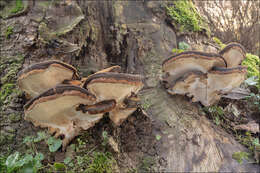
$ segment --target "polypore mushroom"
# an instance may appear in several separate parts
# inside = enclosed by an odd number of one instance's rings
[[[171,87],[169,87],[167,91],[171,94],[179,94],[186,95],[192,97],[192,101],[195,102],[199,101],[205,106],[209,106],[213,104],[219,100],[223,94],[230,92],[234,88],[238,87],[244,80],[247,72],[247,67],[242,67],[230,68],[228,69],[224,68],[216,67],[211,70],[206,74],[199,71],[194,71],[186,73],[183,77],[181,77],[174,82]]]
[[[44,127],[48,127],[50,133],[56,133],[54,137],[64,136],[63,141],[63,150],[66,146],[83,128],[85,130],[91,127],[103,117],[103,113],[110,111],[114,108],[116,103],[115,100],[108,100],[101,102],[96,103],[96,97],[85,89],[77,86],[69,85],[57,85],[57,86],[44,92],[38,96],[32,99],[24,106],[25,114],[25,119],[32,122],[36,126]]]
[[[135,111],[136,111],[137,107],[139,106],[140,100],[136,95],[132,93],[133,94],[129,97],[124,99],[123,103],[120,103],[116,108],[109,112],[110,119],[117,125],[119,125],[130,115]]]
[[[232,68],[228,68],[214,67],[208,74],[208,89],[215,88],[221,91],[222,94],[230,92],[233,88],[239,87],[239,86],[246,78],[247,71],[247,67],[243,66],[239,66],[237,67]]]
[[[175,94],[186,95],[190,97],[194,97],[192,99],[193,102],[197,101],[201,101],[202,102],[205,100],[207,100],[206,96],[207,90],[207,74],[203,73],[199,71],[191,71],[187,73],[173,82],[171,86],[167,89],[168,93],[172,94],[173,95]]]
[[[177,79],[182,76],[186,73],[192,71],[200,71],[204,73],[206,73],[215,66],[222,67],[226,67],[226,63],[222,56],[218,54],[211,53],[207,53],[195,51],[186,51],[173,56],[172,56],[164,61],[162,65],[162,69],[164,73],[163,80],[164,84],[167,89],[171,84],[173,82]]]
[[[241,62],[245,59],[246,55],[246,52],[243,46],[237,43],[229,43],[228,45],[219,52],[219,54],[223,56],[223,57],[227,63],[227,67],[236,67],[241,64]]]
[[[63,62],[55,60],[50,60],[52,61],[48,61],[40,63],[35,64],[28,67],[18,73],[18,84],[21,90],[25,92],[28,97],[34,97],[54,86],[61,83],[66,80],[76,80],[80,79],[76,69],[72,66]]]
[[[143,86],[143,83],[140,75],[136,75],[120,73],[108,72],[104,72],[106,73],[97,73],[92,75],[88,78],[87,79],[83,85],[83,88],[86,88],[98,98],[98,100],[107,100],[112,99],[116,100],[117,105],[115,109],[114,110],[110,112],[110,119],[117,125],[118,125],[125,119],[134,111],[136,110],[136,108],[130,107],[123,101],[131,97],[137,93]]]

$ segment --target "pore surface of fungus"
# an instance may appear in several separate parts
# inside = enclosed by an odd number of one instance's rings
[[[34,97],[54,86],[61,83],[65,80],[80,79],[78,74],[75,68],[72,66],[68,64],[55,60],[51,60],[53,61],[49,61],[35,64],[30,66],[19,72],[18,77],[18,84],[21,90],[22,90],[26,93],[29,98]]]
[[[179,94],[186,95],[192,97],[192,101],[195,102],[199,101],[205,106],[209,106],[215,103],[220,99],[222,95],[228,93],[234,88],[239,87],[241,83],[245,80],[246,74],[247,72],[246,67],[238,67],[229,69],[223,68],[215,68],[206,74],[202,73],[198,71],[194,71],[187,73],[182,77],[175,81],[175,82],[167,91],[172,94]]]
[[[97,97],[98,100],[106,100],[113,99],[115,100],[117,105],[115,109],[114,110],[110,112],[110,117],[113,122],[117,125],[121,124],[122,121],[127,118],[130,114],[136,110],[136,108],[130,107],[123,101],[129,98],[134,95],[143,87],[143,84],[142,79],[140,75],[136,75],[120,73],[108,72],[104,72],[106,73],[97,73],[92,75],[88,78],[87,79],[83,85],[83,88],[86,88]]]
[[[63,143],[63,147],[64,149],[71,139],[72,139],[83,129],[85,130],[91,127],[102,118],[103,114],[104,113],[111,110],[115,107],[115,100],[105,101],[101,103],[96,103],[96,97],[92,94],[86,90],[80,87],[71,85],[57,85],[57,86],[44,92],[38,96],[32,99],[24,106],[25,112],[25,119],[30,121],[36,126],[47,127],[51,133],[55,133],[55,137],[64,136]],[[80,105],[84,105],[84,111],[81,111]]]
[[[241,64],[243,60],[244,60],[246,56],[246,52],[243,46],[237,43],[230,43],[220,51],[219,54],[223,56],[223,57],[227,63],[227,67],[235,67]]]
[[[171,83],[188,72],[193,71],[200,71],[204,73],[206,73],[215,66],[223,67],[227,67],[225,61],[221,55],[212,53],[207,53],[196,51],[186,51],[173,56],[172,56],[164,61],[162,65],[162,69],[164,73],[163,80],[164,81],[169,84]]]
[[[86,88],[92,93],[100,100],[115,99],[117,103],[118,103],[122,102],[125,98],[129,96],[133,93],[137,93],[143,86],[143,83],[140,75],[136,75],[120,73],[108,72],[104,72],[106,73],[98,73],[90,76],[85,82],[82,88]]]
[[[162,83],[167,90],[171,94],[177,94],[186,95],[189,97],[191,97],[193,102],[200,101],[204,106],[209,106],[215,103],[220,99],[222,95],[227,94],[232,91],[232,89],[239,87],[241,83],[246,79],[247,68],[239,65],[245,56],[245,52],[243,48],[240,44],[232,43],[227,46],[218,54],[206,53],[194,51],[189,51],[178,54],[167,59],[163,62],[162,67],[164,73],[162,79]]]
[[[136,75],[121,73],[121,66],[113,66],[97,72],[85,78],[80,78],[75,68],[68,64],[54,60],[53,60],[32,65],[18,73],[18,82],[19,86],[31,99],[24,107],[25,119],[32,122],[36,126],[47,127],[50,133],[55,135],[55,137],[63,136],[63,150],[66,146],[82,129],[85,130],[91,127],[103,117],[104,113],[108,112],[111,119],[117,126],[132,113],[137,109],[139,100],[136,94],[143,86],[141,75]]]

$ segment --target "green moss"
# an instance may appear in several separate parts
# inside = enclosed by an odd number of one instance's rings
[[[260,61],[258,56],[256,55],[252,55],[254,54],[247,53],[246,55],[246,59],[242,62],[242,66],[243,65],[248,67],[247,71],[248,71],[247,77],[249,77],[247,78],[255,76],[257,80],[257,87],[260,88],[260,84],[259,81],[260,83],[259,77],[260,79],[259,69]]]
[[[237,162],[241,164],[242,163],[244,159],[248,160],[248,157],[251,155],[249,153],[245,152],[236,152],[232,154],[232,158],[236,160],[237,160]]]
[[[182,31],[184,30],[191,31],[201,31],[202,29],[201,25],[204,23],[202,18],[196,9],[192,1],[188,0],[182,0],[180,1],[173,1],[173,5],[171,6],[166,6],[167,14],[178,24],[180,24],[180,28],[178,28]]]
[[[22,11],[24,7],[22,1],[23,0],[16,0],[16,6],[15,7],[11,9],[11,13],[15,14],[20,11]]]
[[[3,58],[0,62],[0,70],[4,76],[2,78],[1,76],[1,81],[2,85],[0,91],[0,111],[2,107],[3,109],[3,105],[8,105],[14,97],[21,94],[21,93],[20,89],[19,91],[15,83],[17,78],[16,75],[21,67],[25,56],[19,55],[15,57],[10,57],[6,58],[0,57]]]
[[[1,88],[0,95],[0,105],[4,104],[7,98],[10,94],[12,94],[14,87],[15,89],[15,84],[9,83],[4,84]]]
[[[25,1],[19,0],[9,0],[11,1],[7,1],[2,7],[4,7],[0,9],[0,16],[3,18],[7,18],[23,12],[28,8],[28,2],[30,1],[24,0]]]
[[[222,49],[227,45],[225,44],[223,44],[217,37],[213,37],[213,41]]]
[[[15,122],[17,122],[21,120],[21,116],[18,114],[13,113],[9,115],[9,117],[10,121],[14,123]]]
[[[100,152],[94,152],[92,158],[90,158],[90,163],[85,171],[89,173],[103,173],[101,172],[112,173],[113,171],[113,165],[115,162],[115,160],[113,158],[111,153],[107,152],[106,153]]]
[[[12,33],[13,35],[13,26],[8,26],[5,33],[5,37],[8,39],[9,38]]]
[[[205,107],[203,109],[210,117],[214,122],[217,125],[224,125],[224,118],[223,120],[224,111],[222,107],[214,105],[215,106]]]
[[[258,138],[253,137],[251,133],[247,131],[245,134],[236,135],[236,140],[237,140],[243,145],[247,147],[251,153],[253,153],[255,148],[255,140]]]
[[[247,53],[246,55],[246,59],[242,62],[242,66],[243,65],[248,67],[247,72],[248,70],[248,74],[247,76],[248,78],[252,77],[256,77],[257,81],[257,85],[256,85],[259,89],[260,87],[260,79],[259,81],[260,75],[259,70],[260,62],[259,57],[256,55],[252,55],[254,54]],[[213,37],[214,42],[219,45],[219,46],[222,50],[226,45],[227,44],[223,44],[217,37]]]
[[[153,172],[153,166],[155,165],[155,161],[153,157],[147,156],[145,157],[143,157],[141,162],[138,168],[139,170],[139,172]]]
[[[12,142],[15,136],[14,134],[1,131],[0,134],[1,132],[0,139],[0,144],[3,145],[1,144],[6,144]]]
[[[22,64],[24,59],[24,56],[20,55],[19,55],[15,57],[13,57],[5,58],[7,59],[2,61],[4,62],[0,62],[0,69],[2,72],[6,69],[8,69],[7,73],[1,78],[1,83],[3,83],[3,84],[8,82],[9,83],[14,83],[16,80],[16,75],[21,67]]]
[[[174,54],[178,54],[179,53],[184,52],[184,50],[175,48],[173,48],[172,51]]]

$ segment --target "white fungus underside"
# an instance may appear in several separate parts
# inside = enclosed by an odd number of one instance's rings
[[[115,109],[109,113],[110,115],[110,119],[117,125],[118,125],[137,109],[133,108],[135,109],[121,109],[121,106],[125,98],[129,97],[132,93],[136,93],[143,87],[141,86],[131,85],[127,84],[117,83],[99,83],[95,82],[97,83],[90,84],[86,87],[90,90],[90,92],[97,96],[98,99],[101,100],[115,99],[117,103],[117,105]]]
[[[206,77],[202,75],[193,74],[188,76],[184,81],[180,81],[175,84],[173,88],[167,90],[171,94],[179,94],[186,95],[190,97],[193,97],[192,101],[195,102],[200,101],[203,105],[208,106],[213,104],[220,99],[221,95],[229,92],[234,88],[239,86],[244,80],[245,76],[240,74],[235,73],[225,74],[218,74],[208,73],[208,77],[206,80]]]
[[[58,129],[60,134],[64,134],[65,136],[64,140],[69,140],[65,138],[71,139],[76,135],[76,131],[80,131],[82,129],[87,129],[93,126],[98,120],[102,118],[103,114],[88,115],[88,113],[84,113],[75,110],[79,103],[84,104],[92,104],[89,100],[82,98],[78,96],[60,96],[58,98],[37,104],[32,109],[25,112],[25,119],[32,120],[38,124],[36,125],[42,125],[40,126]]]
[[[188,72],[193,71],[200,71],[204,73],[208,72],[213,66],[223,67],[225,66],[224,61],[221,61],[221,59],[215,59],[209,60],[211,59],[194,58],[190,57],[192,58],[184,58],[178,59],[172,62],[171,62],[163,67],[164,72],[168,72],[170,75],[171,81],[173,81],[177,79],[182,76]]]
[[[136,110],[138,108],[124,108],[126,109],[121,108],[117,108],[115,109],[110,112],[109,111],[109,115],[110,119],[117,125],[120,125],[122,122],[124,120]]]
[[[92,83],[87,86],[88,90],[92,93],[100,100],[102,100],[115,99],[117,103],[121,103],[124,99],[130,96],[132,92],[135,93],[136,93],[142,88],[139,86],[131,85],[127,84],[117,83],[101,83],[95,82],[97,83]]]
[[[227,63],[227,67],[237,67],[241,62],[244,58],[243,54],[238,50],[236,49],[230,49],[230,50],[224,53],[223,56]]]

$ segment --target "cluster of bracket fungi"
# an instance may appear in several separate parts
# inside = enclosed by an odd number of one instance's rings
[[[85,78],[80,78],[77,71],[73,66],[57,60],[53,60],[32,65],[19,72],[18,77],[18,84],[20,89],[25,92],[27,99],[31,99],[24,105],[25,119],[32,122],[36,126],[47,127],[50,133],[55,135],[55,137],[63,136],[63,150],[73,138],[78,135],[81,130],[85,130],[93,126],[102,118],[104,114],[109,112],[109,116],[115,125],[119,125],[131,114],[136,110],[139,100],[137,96],[138,91],[142,89],[144,84],[140,75],[121,73],[121,66],[114,66],[97,72]],[[245,57],[245,50],[239,43],[230,43],[218,53],[208,53],[196,51],[188,51],[177,54],[165,60],[162,65],[163,74],[162,78],[162,82],[168,93],[186,95],[192,98],[193,102],[200,102],[205,106],[209,106],[220,100],[221,96],[230,92],[241,84],[245,80],[247,72],[247,68],[240,65]]]
[[[247,72],[247,67],[241,66],[240,67],[241,63],[245,57],[246,52],[242,45],[235,43],[230,43],[218,53],[208,53],[196,51],[186,51],[172,56],[164,61],[162,65],[163,73],[162,79],[162,83],[167,90],[167,92],[173,95],[177,94],[186,95],[189,97],[191,97],[193,102],[199,102],[205,106],[209,106],[215,103],[220,100],[221,96],[230,92],[235,88],[240,86],[241,83],[245,80]]]
[[[132,74],[120,73],[121,69],[120,66],[113,66],[91,75],[86,78],[80,78],[76,69],[72,66],[63,62],[54,60],[31,65],[18,73],[18,84],[20,89],[25,92],[27,99],[31,99],[24,105],[25,119],[32,122],[36,126],[47,127],[49,132],[57,137],[63,136],[63,150],[73,138],[78,135],[81,130],[85,130],[91,127],[101,119],[105,113],[109,112],[109,117],[116,125],[120,125],[127,117],[137,109],[138,100],[137,93],[143,86],[143,84],[141,76]]]

